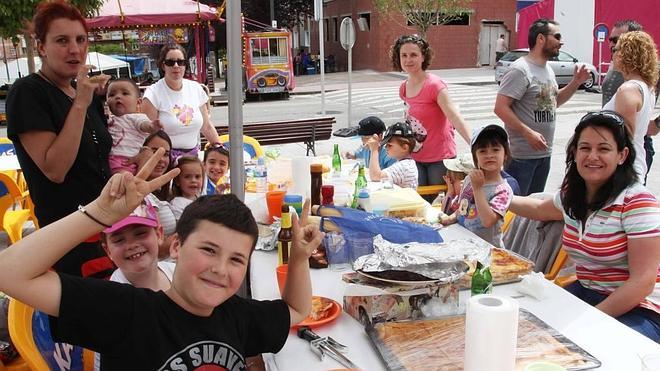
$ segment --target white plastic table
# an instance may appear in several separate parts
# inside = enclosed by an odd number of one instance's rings
[[[534,314],[601,361],[603,366],[597,370],[618,371],[633,371],[642,370],[639,355],[656,353],[660,354],[660,345],[641,335],[591,306],[583,302],[552,283],[547,282],[544,299],[540,301],[526,296],[517,300],[520,306]],[[372,371],[386,370],[385,365],[376,351],[372,346],[364,330],[357,320],[344,312],[333,322],[314,330],[321,336],[330,336],[349,347],[347,355],[360,369]],[[264,355],[269,370],[289,371],[294,370],[326,370],[343,367],[328,356],[323,362],[312,352],[308,342],[297,337],[292,330],[284,347],[278,354]],[[273,251],[269,252],[257,251],[252,256],[250,272],[252,295],[255,299],[275,299],[280,297],[275,272],[277,261],[277,253]],[[341,275],[346,272],[338,272],[327,269],[311,269],[313,293],[333,299],[343,304],[343,295],[346,283],[341,280]],[[458,224],[442,229],[441,234],[445,240],[470,238],[475,236]],[[519,296],[515,284],[496,286],[492,293],[505,296]],[[463,303],[468,299],[469,291],[462,290],[460,299]]]

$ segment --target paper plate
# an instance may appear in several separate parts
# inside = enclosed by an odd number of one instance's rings
[[[307,326],[311,328],[315,328],[324,325],[333,321],[342,314],[342,308],[340,304],[333,300],[328,298],[322,297],[328,300],[332,301],[332,306],[327,317],[314,321],[309,317],[297,324],[290,327],[295,329],[303,326]]]
[[[441,282],[441,280],[397,280],[380,277],[374,274],[378,272],[365,272],[361,270],[357,270],[357,273],[366,277],[373,280],[404,285],[409,285],[432,284],[436,284]]]

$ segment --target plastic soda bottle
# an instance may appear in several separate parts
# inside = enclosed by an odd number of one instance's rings
[[[257,193],[265,193],[268,191],[267,176],[267,169],[264,158],[261,157],[257,159],[257,163],[254,174],[255,178],[255,189]]]

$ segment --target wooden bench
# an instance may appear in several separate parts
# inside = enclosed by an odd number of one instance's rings
[[[243,126],[243,134],[255,138],[262,146],[269,145],[283,144],[304,142],[306,146],[306,153],[309,157],[310,151],[315,157],[315,142],[319,140],[327,140],[331,138],[333,125],[336,121],[335,117],[331,116],[323,117],[289,120],[246,123]],[[216,129],[219,135],[228,134],[229,128],[226,126],[217,126]],[[204,148],[206,140],[202,137],[202,148]]]

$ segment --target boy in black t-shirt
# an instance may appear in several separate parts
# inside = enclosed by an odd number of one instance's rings
[[[52,316],[50,326],[54,340],[85,347],[103,354],[102,370],[160,370],[191,369],[211,365],[231,370],[245,370],[245,357],[267,352],[276,352],[284,345],[291,325],[302,321],[311,311],[311,297],[308,258],[321,241],[322,233],[313,225],[300,226],[297,220],[293,220],[294,237],[290,255],[288,277],[282,300],[262,301],[241,298],[235,295],[246,274],[249,257],[256,243],[257,227],[249,209],[233,195],[207,196],[198,199],[185,210],[177,227],[177,235],[170,252],[177,263],[170,289],[158,292],[101,280],[80,278],[48,271],[51,265],[80,241],[125,217],[151,192],[177,175],[177,169],[151,181],[144,181],[165,151],[159,149],[135,177],[127,173],[115,174],[104,188],[100,196],[84,208],[32,234],[0,253],[0,291]]]

